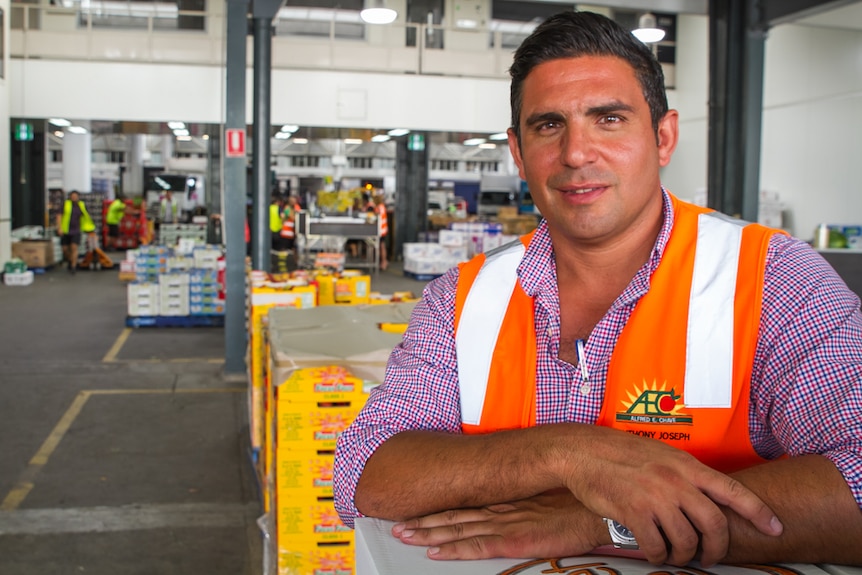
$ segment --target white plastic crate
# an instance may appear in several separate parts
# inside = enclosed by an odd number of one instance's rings
[[[34,272],[30,270],[18,273],[4,273],[3,278],[5,286],[26,286],[32,284],[34,280]]]

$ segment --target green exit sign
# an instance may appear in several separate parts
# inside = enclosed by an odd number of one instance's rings
[[[33,124],[28,123],[21,122],[21,123],[16,124],[14,137],[15,141],[32,141],[34,138]]]
[[[425,142],[424,135],[422,134],[411,133],[408,138],[408,150],[413,151],[421,151],[425,149]]]

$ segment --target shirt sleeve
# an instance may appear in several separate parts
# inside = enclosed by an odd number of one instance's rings
[[[862,319],[859,300],[827,262],[803,241],[776,235],[771,241],[764,288],[762,321],[752,377],[751,433],[754,447],[762,457],[773,458],[785,454],[792,457],[807,454],[820,454],[830,459],[843,475],[858,504],[862,508]]]
[[[361,515],[355,507],[354,501],[357,484],[367,461],[380,445],[399,432],[418,429],[460,433],[460,410],[454,336],[454,304],[458,273],[457,267],[425,286],[421,301],[417,303],[402,341],[392,352],[388,361],[383,384],[372,392],[367,402],[355,420],[339,438],[336,450],[333,480],[335,506],[343,522],[352,528],[354,518]]]

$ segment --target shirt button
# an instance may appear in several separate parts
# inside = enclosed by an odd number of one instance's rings
[[[588,395],[591,391],[591,386],[588,384],[582,384],[579,390],[582,395]]]

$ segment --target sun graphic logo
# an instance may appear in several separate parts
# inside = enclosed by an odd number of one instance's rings
[[[680,396],[673,387],[668,390],[666,381],[659,386],[655,380],[650,386],[645,380],[641,388],[635,388],[634,392],[627,392],[628,400],[621,402],[626,411],[616,413],[616,421],[644,424],[683,425],[691,425],[693,420],[692,416],[683,412],[684,406]]]

